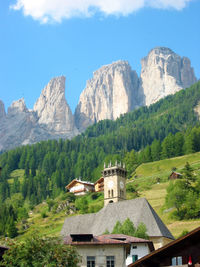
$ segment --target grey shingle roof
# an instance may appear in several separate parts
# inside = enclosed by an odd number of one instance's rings
[[[151,237],[159,237],[163,236],[171,239],[175,239],[154,210],[145,198],[137,198],[137,199],[122,201],[115,203],[111,203],[106,206],[96,213],[90,214],[80,215],[66,218],[60,235],[64,236],[72,234],[85,234],[102,235],[107,229],[110,233],[112,231],[117,221],[124,222],[128,217],[133,222],[136,227],[142,222],[146,225],[147,229],[147,234]]]

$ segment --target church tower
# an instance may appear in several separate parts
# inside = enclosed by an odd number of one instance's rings
[[[105,206],[109,203],[117,202],[119,201],[126,200],[126,177],[127,171],[125,170],[125,166],[122,167],[121,164],[119,166],[116,162],[115,166],[111,166],[111,164],[106,168],[105,164],[104,167],[104,169],[102,173],[102,174],[104,178],[104,206]]]

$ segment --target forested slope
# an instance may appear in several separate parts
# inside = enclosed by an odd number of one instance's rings
[[[0,155],[0,165],[2,168],[2,172],[0,180],[0,203],[16,194],[20,194],[22,198],[22,202],[28,201],[30,205],[35,205],[49,197],[53,198],[59,195],[70,181],[76,177],[93,181],[97,180],[103,167],[103,161],[108,162],[112,160],[126,161],[129,174],[141,163],[185,154],[195,152],[200,150],[200,130],[198,117],[194,110],[200,100],[200,81],[189,88],[167,97],[154,104],[149,107],[143,107],[130,113],[126,114],[115,121],[102,121],[88,128],[83,134],[78,136],[71,140],[47,141],[41,142],[34,145],[24,146],[4,153]],[[17,169],[25,169],[25,174],[21,182],[17,177],[9,184],[10,172]],[[17,218],[17,214],[13,214],[13,220]]]

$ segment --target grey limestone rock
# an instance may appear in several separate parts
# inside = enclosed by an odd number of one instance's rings
[[[1,122],[0,127],[0,150],[4,150],[14,148],[14,147],[22,145],[26,139],[28,139],[35,126],[37,119],[34,113],[28,110],[25,104],[24,99],[19,100],[12,103],[11,107],[8,108],[8,112],[3,121]]]
[[[197,81],[189,59],[185,57],[181,57],[168,48],[162,47],[156,47],[150,51],[148,55],[141,60],[142,67],[140,79],[134,70],[132,70],[128,62],[120,60],[111,64],[102,67],[93,73],[93,78],[88,81],[85,88],[81,94],[74,117],[65,98],[65,77],[61,76],[52,79],[43,90],[40,96],[34,106],[33,110],[28,110],[26,106],[23,98],[16,101],[8,108],[8,113],[6,114],[3,102],[0,100],[0,151],[16,147],[22,145],[35,143],[43,140],[63,138],[71,138],[83,131],[90,125],[101,120],[108,119],[114,120],[124,114],[141,106],[153,104],[160,99],[170,94],[173,94],[182,89],[188,87]]]
[[[127,61],[118,61],[111,64],[102,67],[94,73],[93,78],[87,82],[85,90],[81,93],[79,102],[75,112],[75,116],[76,124],[79,130],[82,131],[95,122],[105,119],[109,119],[114,120],[122,114],[126,113],[132,110],[136,107],[140,105],[140,99],[138,99],[138,86],[139,82],[138,77],[135,71],[133,71]]]
[[[44,125],[51,131],[56,133],[63,134],[70,133],[70,135],[74,135],[78,133],[75,126],[73,116],[69,106],[65,98],[65,76],[61,76],[52,79],[43,90],[40,96],[34,106],[34,110],[37,114],[38,118],[38,123]]]
[[[144,104],[148,106],[156,102],[160,99],[170,94],[173,94],[182,89],[188,87],[197,81],[193,69],[190,64],[190,60],[185,57],[182,58],[171,50],[171,49],[163,47],[156,47],[150,51],[148,55],[141,60],[142,69],[141,70],[141,77],[140,90],[144,92],[145,99],[144,100]]]
[[[11,107],[9,107],[7,115],[4,115],[4,119],[0,125],[0,151],[10,149],[21,145],[32,144],[43,140],[65,138],[69,138],[69,139],[78,134],[78,130],[76,128],[74,124],[74,119],[70,109],[65,99],[65,77],[62,76],[52,79],[42,92],[41,95],[35,105],[33,110],[28,110],[26,106],[23,98],[16,101],[12,103]],[[0,109],[3,110],[1,102],[0,104]],[[3,111],[0,113],[4,114]]]
[[[0,100],[0,119],[1,121],[4,117],[5,118],[6,115],[4,103]]]

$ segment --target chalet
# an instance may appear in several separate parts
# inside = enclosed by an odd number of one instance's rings
[[[160,267],[164,266],[167,267],[171,266],[188,267],[188,266],[195,267],[200,267],[200,226],[186,235],[175,240],[169,243],[163,247],[150,253],[150,254],[145,256],[134,263],[130,264],[129,267]]]
[[[139,198],[130,200],[126,200],[126,170],[120,166],[116,165],[117,166],[109,166],[108,168],[104,168],[104,171],[102,172],[104,180],[104,206],[101,210],[96,213],[86,214],[69,217],[66,218],[62,229],[61,234],[63,237],[68,236],[71,234],[92,234],[96,236],[102,235],[107,230],[111,233],[117,221],[120,221],[122,224],[128,217],[132,222],[136,228],[140,223],[144,223],[147,229],[147,233],[150,239],[153,243],[156,249],[174,240],[173,236],[162,221],[146,199],[144,198]]]
[[[76,246],[78,252],[81,257],[82,261],[80,265],[81,267],[90,266],[95,266],[108,267],[106,266],[124,267],[128,265],[128,263],[132,262],[132,259],[136,259],[149,253],[154,250],[153,244],[151,241],[125,235],[114,234],[95,236],[91,234],[72,234],[64,238],[64,243],[68,245]]]
[[[6,250],[7,252],[8,248],[3,246],[0,246],[0,262],[2,259],[2,257],[5,252]]]
[[[172,172],[169,177],[170,180],[178,179],[182,178],[183,175],[180,173],[176,172]]]
[[[75,179],[71,181],[66,187],[66,189],[70,192],[74,193],[76,195],[83,195],[87,193],[88,192],[94,192],[94,183],[89,182],[85,181],[81,181],[80,179]]]
[[[101,178],[97,180],[94,184],[95,190],[95,192],[99,192],[104,191],[104,179],[102,176]]]

